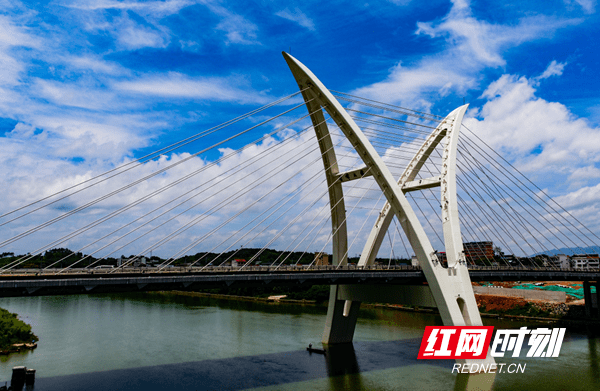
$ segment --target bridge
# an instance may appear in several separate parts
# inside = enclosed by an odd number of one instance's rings
[[[0,295],[21,295],[97,292],[119,290],[190,289],[220,285],[289,284],[330,284],[331,290],[323,342],[329,344],[352,342],[360,302],[376,301],[437,307],[445,325],[482,325],[471,284],[471,280],[585,280],[587,292],[599,279],[597,256],[600,238],[462,124],[468,105],[463,105],[442,117],[330,90],[304,65],[287,53],[283,54],[300,90],[236,118],[97,175],[88,174],[61,189],[48,189],[40,199],[27,201],[0,214],[0,247],[4,249],[25,248],[25,255],[11,256],[0,266]],[[548,256],[561,247],[588,258],[583,269],[558,264]],[[38,257],[62,245],[77,250],[39,270],[32,270]],[[170,257],[155,269],[139,270],[130,267],[144,257],[152,257],[152,251],[168,252]],[[225,268],[240,250],[253,246],[261,249],[238,269]],[[419,266],[398,268],[391,265],[397,254],[414,255]],[[112,256],[127,251],[136,252],[112,270],[95,270],[95,266],[117,261]],[[262,257],[271,247],[286,248],[270,265],[264,265]],[[331,267],[325,267],[319,255],[306,264],[306,253],[331,254]],[[190,260],[185,268],[170,267],[185,258]],[[356,265],[349,265],[349,254],[358,254]],[[206,252],[191,255],[199,246]],[[303,253],[297,260],[290,257],[297,252]],[[376,260],[389,257],[388,265]]]
[[[308,268],[296,266],[284,266],[279,268],[254,266],[242,271],[231,267],[192,268],[180,267],[165,270],[142,268],[124,268],[111,275],[104,270],[84,269],[71,269],[69,273],[58,274],[56,270],[18,270],[8,274],[0,275],[0,297],[119,292],[171,290],[195,290],[227,287],[240,288],[272,286],[353,285],[370,286],[369,291],[364,290],[360,293],[362,301],[375,302],[388,302],[390,292],[397,294],[402,290],[398,285],[426,285],[427,280],[421,268],[408,265],[386,267],[378,266],[359,267],[348,265],[342,267],[324,266]],[[469,273],[472,281],[582,281],[586,282],[600,280],[600,270],[555,269],[549,268],[483,267],[469,267]],[[423,307],[436,307],[435,302],[425,286],[418,296],[420,301],[414,304]]]

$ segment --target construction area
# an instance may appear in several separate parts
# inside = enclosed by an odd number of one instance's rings
[[[474,282],[473,287],[479,309],[483,313],[487,313],[503,315],[515,315],[539,317],[570,318],[600,318],[598,307],[598,292],[595,283],[583,282],[562,282],[546,281],[530,282],[513,281],[509,282]],[[586,293],[585,284],[588,291],[588,300],[586,304]]]

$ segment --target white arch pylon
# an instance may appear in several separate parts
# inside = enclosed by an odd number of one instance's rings
[[[336,285],[331,287],[327,320],[323,340],[325,344],[352,342],[360,301],[374,301],[397,302],[427,306],[434,304],[439,310],[444,324],[457,326],[482,325],[464,256],[458,216],[456,189],[456,150],[459,130],[467,105],[457,108],[442,121],[425,141],[397,183],[394,178],[367,138],[341,105],[311,71],[292,56],[284,52],[283,55],[302,93],[318,137],[328,184],[332,219],[333,265],[343,265],[347,263],[347,237],[345,208],[341,183],[368,175],[372,175],[385,196],[387,201],[366,243],[359,265],[368,265],[372,263],[393,216],[396,215],[416,255],[428,282],[428,286],[404,286],[378,287],[359,285]],[[429,188],[441,185],[442,193],[442,214],[444,237],[448,262],[448,269],[442,266],[422,226],[405,196],[405,192]],[[318,107],[324,108],[356,150],[367,167],[340,174],[335,153],[323,113]],[[441,176],[417,181],[413,180],[431,153],[445,137],[447,141],[444,148]],[[489,353],[486,362],[494,362]]]

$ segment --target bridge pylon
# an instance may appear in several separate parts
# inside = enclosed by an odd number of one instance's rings
[[[283,55],[302,93],[316,133],[323,159],[329,192],[332,224],[333,265],[347,265],[348,244],[342,182],[372,175],[387,200],[369,236],[359,262],[359,266],[366,266],[373,263],[385,234],[394,215],[398,218],[428,282],[428,286],[390,286],[384,287],[361,285],[332,285],[325,329],[322,342],[326,344],[347,343],[352,341],[361,300],[438,307],[444,325],[463,326],[481,326],[482,322],[476,303],[465,259],[460,231],[456,189],[456,154],[459,131],[463,117],[468,105],[461,106],[450,113],[427,138],[397,182],[365,135],[338,101],[310,70],[285,51]],[[442,265],[414,211],[405,196],[406,192],[436,187],[441,187],[442,219],[445,246],[448,262],[447,268]],[[366,167],[346,173],[340,171],[322,109],[324,108],[354,148]],[[437,145],[444,141],[441,175],[437,177],[415,180],[417,174]],[[488,354],[486,362],[493,363],[493,358]]]

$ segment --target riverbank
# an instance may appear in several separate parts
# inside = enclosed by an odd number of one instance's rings
[[[275,295],[267,297],[261,297],[237,295],[232,295],[216,293],[202,292],[178,291],[157,291],[153,292],[146,292],[149,294],[164,294],[162,295],[175,294],[180,296],[199,297],[208,297],[218,299],[256,302],[277,303],[283,303],[305,305],[313,305],[317,304],[317,300],[295,299],[288,299],[279,295]]]
[[[38,337],[34,334],[33,334],[31,326],[27,324],[18,318],[17,314],[11,313],[4,309],[0,308],[0,355],[5,355],[27,349],[35,349],[37,346]]]
[[[548,323],[562,323],[579,325],[588,324],[600,324],[600,320],[585,319],[584,305],[575,304],[557,303],[541,301],[529,301],[519,298],[490,295],[479,295],[475,294],[482,318],[507,319]],[[171,294],[194,297],[208,297],[217,299],[271,303],[275,304],[320,305],[327,304],[325,300],[290,299],[283,295],[257,296],[240,295],[206,292],[172,291],[161,291],[157,292],[149,292],[149,294],[160,294],[167,295]],[[370,303],[362,303],[361,306],[368,308],[384,308],[394,310],[433,314],[438,314],[437,309],[416,307],[394,304]],[[296,297],[303,295],[296,292]]]

